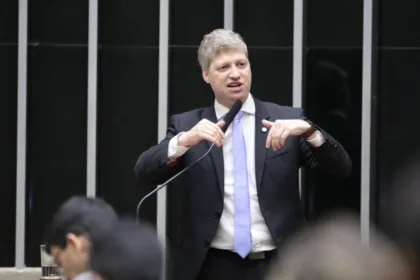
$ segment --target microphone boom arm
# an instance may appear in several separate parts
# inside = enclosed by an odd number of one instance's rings
[[[194,162],[184,169],[182,170],[174,176],[172,177],[162,184],[158,185],[155,189],[142,198],[138,204],[136,212],[136,216],[138,223],[139,221],[140,215],[140,208],[143,202],[151,196],[157,192],[168,184],[173,180],[188,170],[194,165],[208,155],[211,150],[215,144],[213,142],[212,144],[205,154],[199,158]]]

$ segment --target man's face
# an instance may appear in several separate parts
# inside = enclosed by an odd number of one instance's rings
[[[203,70],[202,72],[204,80],[211,85],[215,95],[216,100],[221,104],[229,108],[230,108],[237,99],[241,99],[244,103],[249,95],[252,77],[249,60],[244,52],[239,49],[227,49],[218,53],[212,60],[208,70]]]
[[[66,278],[71,279],[77,275],[83,272],[87,271],[87,267],[89,252],[89,245],[88,241],[85,237],[81,236],[77,236],[73,234],[67,234],[67,246],[63,249],[58,246],[51,246],[51,254],[54,259],[55,263],[60,267],[63,274]]]

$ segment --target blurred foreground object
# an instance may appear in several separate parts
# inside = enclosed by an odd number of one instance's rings
[[[343,214],[337,214],[320,222],[312,227],[308,228],[299,234],[288,243],[280,253],[278,261],[273,264],[267,279],[272,280],[376,280],[403,280],[408,279],[407,270],[399,251],[395,248],[383,237],[372,231],[370,246],[367,246],[361,242],[359,220],[349,215]]]
[[[122,279],[127,280],[160,280],[164,260],[162,250],[154,228],[147,223],[143,222],[138,224],[135,219],[123,218],[115,226],[104,239],[93,240],[92,244],[90,266],[92,270],[96,275],[94,276],[95,280],[118,280]]]
[[[385,230],[401,249],[409,264],[413,274],[415,274],[418,280],[420,276],[420,159],[418,149],[410,154],[403,154],[402,159],[395,163],[398,171],[393,174],[389,184],[390,191],[386,201],[385,220]]]
[[[102,199],[83,196],[73,196],[60,205],[54,215],[51,223],[47,228],[45,238],[46,251],[52,256],[56,265],[60,266],[60,271],[65,279],[80,280],[91,280],[89,264],[91,243],[95,240],[99,240],[108,235],[108,230],[112,229],[118,221],[118,216],[112,206]]]

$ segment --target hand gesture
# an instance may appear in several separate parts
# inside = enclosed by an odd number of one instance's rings
[[[221,128],[225,125],[225,121],[219,121],[218,123],[214,123],[206,119],[203,119],[199,122],[192,128],[188,131],[180,135],[178,139],[178,145],[188,147],[196,144],[202,140],[206,140],[211,142],[220,147],[225,139],[225,135],[222,131]]]
[[[299,136],[306,132],[311,126],[306,121],[298,119],[289,119],[287,120],[276,120],[275,122],[271,122],[266,120],[262,120],[262,124],[266,127],[270,129],[267,137],[266,144],[266,148],[270,148],[271,145],[274,151],[279,149],[285,145],[285,142],[288,136],[292,135],[295,136]]]

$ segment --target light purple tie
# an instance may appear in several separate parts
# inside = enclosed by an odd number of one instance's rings
[[[240,119],[244,112],[240,111],[234,118],[232,126],[232,144],[234,168],[233,167],[234,179],[234,249],[243,259],[250,253],[252,246],[250,226],[251,219],[250,218],[250,203],[248,183],[248,178],[245,139],[244,138],[242,127],[240,123]]]

